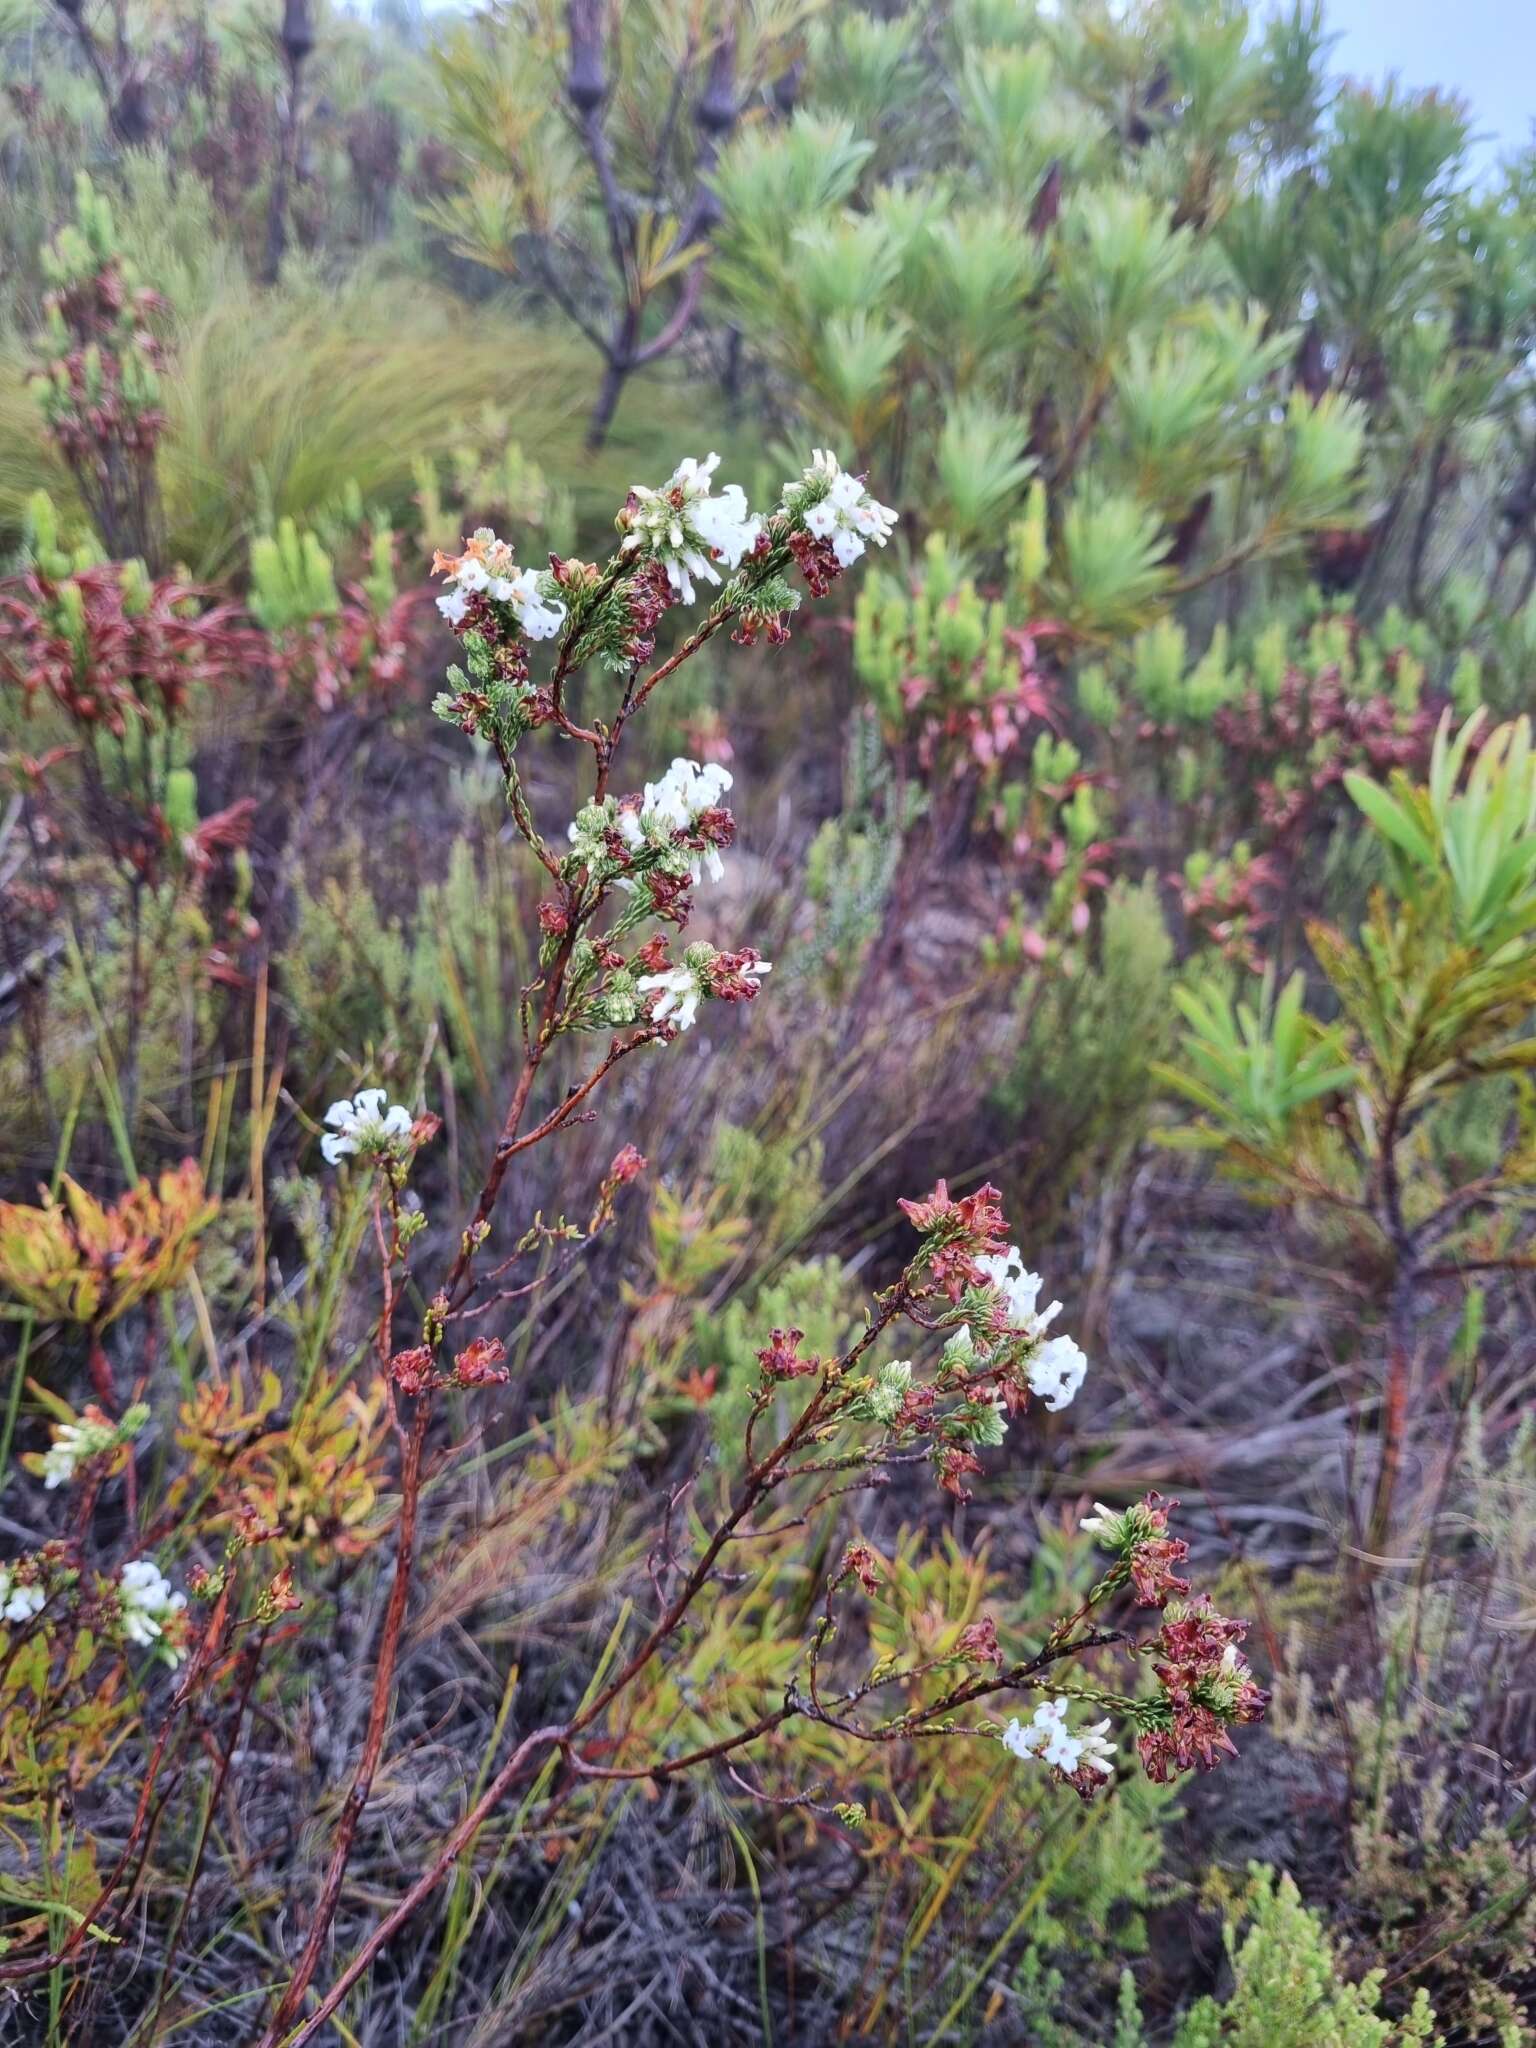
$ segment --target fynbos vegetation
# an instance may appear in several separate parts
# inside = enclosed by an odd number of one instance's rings
[[[964,2042],[1070,2048],[1516,2048],[1536,2041],[1532,1848],[1536,1095],[1536,409],[1536,203],[1530,154],[1474,177],[1456,99],[1333,79],[1323,10],[1209,0],[493,5],[444,18],[0,4],[0,1084],[0,2039],[53,2044]]]

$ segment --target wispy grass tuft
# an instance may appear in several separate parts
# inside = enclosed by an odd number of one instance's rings
[[[366,506],[409,520],[416,460],[452,446],[485,403],[506,411],[525,454],[548,474],[576,478],[576,511],[584,523],[622,497],[633,478],[666,473],[679,431],[679,404],[667,387],[638,385],[608,449],[595,460],[581,454],[593,369],[586,346],[494,307],[470,309],[418,279],[361,273],[342,285],[302,274],[276,291],[264,291],[225,263],[210,293],[189,311],[174,312],[164,387],[167,422],[159,463],[171,558],[203,581],[241,571],[248,537],[284,515],[310,525],[355,483]],[[19,340],[0,341],[0,544],[18,535],[29,495],[44,487],[67,512],[77,511],[74,488],[48,441],[27,384],[27,355]]]

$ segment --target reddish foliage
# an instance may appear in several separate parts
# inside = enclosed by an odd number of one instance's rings
[[[349,586],[336,617],[315,620],[277,639],[262,642],[262,658],[272,669],[280,689],[301,688],[323,712],[359,696],[386,695],[399,688],[405,677],[424,597],[420,591],[398,596],[383,615],[377,614],[362,589]]]
[[[207,593],[168,578],[147,585],[147,602],[137,602],[145,587],[132,585],[120,564],[104,564],[72,575],[66,584],[53,584],[32,569],[0,595],[0,607],[11,623],[0,652],[4,676],[18,684],[28,700],[46,692],[81,726],[102,726],[120,738],[130,718],[157,716],[175,719],[195,684],[216,686],[264,661],[265,637],[229,603],[198,609]]]
[[[396,1387],[404,1394],[414,1397],[425,1393],[433,1382],[433,1352],[429,1346],[419,1346],[395,1352],[390,1361],[390,1375]]]
[[[967,1476],[980,1473],[983,1468],[979,1459],[970,1451],[957,1446],[946,1446],[938,1452],[939,1486],[961,1502],[971,1498],[970,1489],[963,1483]]]
[[[1277,838],[1294,837],[1349,770],[1363,770],[1381,779],[1396,767],[1422,774],[1426,766],[1441,706],[1426,701],[1407,711],[1388,693],[1351,698],[1335,667],[1314,678],[1297,669],[1290,670],[1273,700],[1253,692],[1240,704],[1217,712],[1214,723],[1222,742],[1246,764],[1275,763],[1295,771],[1296,779],[1283,787],[1275,777],[1261,773],[1257,791],[1261,820]]]

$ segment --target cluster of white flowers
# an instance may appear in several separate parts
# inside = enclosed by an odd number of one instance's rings
[[[50,1446],[43,1460],[42,1475],[45,1489],[52,1490],[72,1482],[79,1464],[87,1458],[111,1447],[118,1437],[115,1428],[87,1422],[55,1424]]]
[[[616,822],[620,835],[632,850],[669,845],[675,833],[692,831],[702,813],[716,807],[734,783],[731,774],[718,763],[702,764],[685,757],[676,757],[660,781],[646,783],[639,809],[620,807]],[[723,878],[724,868],[717,848],[708,846],[690,862],[695,883],[705,871],[715,882]]]
[[[1059,1300],[1039,1308],[1042,1277],[1025,1269],[1019,1249],[1015,1244],[1004,1254],[983,1255],[976,1263],[1000,1294],[1010,1327],[1028,1337],[1041,1339],[1062,1308]],[[1031,1390],[1054,1413],[1070,1404],[1083,1383],[1087,1369],[1087,1357],[1072,1337],[1058,1336],[1043,1342],[1027,1363],[1026,1374]]]
[[[650,1014],[656,1022],[672,1021],[678,1030],[686,1031],[692,1027],[704,992],[693,969],[685,964],[637,978],[635,986],[642,993],[659,992]]]
[[[1090,1727],[1071,1732],[1066,1725],[1067,1704],[1063,1699],[1052,1699],[1039,1706],[1028,1724],[1012,1719],[1001,1736],[1004,1745],[1020,1759],[1038,1758],[1069,1777],[1084,1765],[1102,1777],[1113,1776],[1115,1749],[1106,1736],[1112,1724],[1107,1718]]]
[[[186,1595],[173,1589],[152,1560],[142,1559],[125,1564],[119,1577],[118,1588],[124,1636],[133,1644],[147,1647],[162,1639],[165,1622],[186,1606]],[[167,1646],[167,1654],[175,1661],[179,1661],[181,1653]]]
[[[45,1604],[47,1596],[41,1584],[17,1584],[13,1572],[7,1567],[0,1564],[0,1620],[11,1623],[24,1623],[40,1611]]]
[[[883,547],[894,528],[898,516],[894,510],[874,500],[861,481],[844,470],[830,450],[815,449],[811,463],[798,483],[785,486],[786,508],[799,511],[806,529],[815,537],[829,542],[840,566],[846,570],[863,555],[870,540]],[[810,488],[817,492],[813,502],[804,502]]]
[[[400,1104],[386,1107],[386,1091],[380,1087],[360,1091],[354,1099],[335,1101],[325,1113],[324,1122],[333,1129],[322,1138],[322,1152],[327,1162],[335,1166],[345,1154],[385,1152],[397,1140],[408,1136],[414,1123],[411,1113]]]
[[[695,1022],[701,999],[722,992],[711,981],[709,969],[719,955],[714,947],[702,942],[689,947],[682,964],[636,978],[634,987],[642,995],[656,994],[658,998],[649,1011],[654,1022],[671,1022],[680,1032],[690,1029]],[[732,968],[739,980],[757,987],[772,968],[771,961],[744,960]]]
[[[677,846],[676,835],[694,833],[703,814],[719,805],[734,779],[720,764],[704,764],[677,756],[661,780],[647,783],[639,800],[620,804],[611,797],[584,806],[566,832],[576,861],[594,871],[613,865],[608,836],[615,832],[635,856],[646,852],[663,858],[657,863],[677,875],[687,872],[696,884],[706,872],[713,881],[723,879],[724,867],[717,847],[690,848]],[[619,876],[619,885],[632,894],[638,885],[631,877]]]
[[[467,613],[469,595],[482,593],[511,610],[525,636],[536,641],[551,638],[561,630],[567,611],[561,602],[545,596],[536,575],[517,566],[509,545],[488,528],[481,528],[466,542],[464,554],[456,558],[438,554],[435,566],[447,575],[449,587],[437,600],[438,609],[451,626],[460,625]]]
[[[742,487],[733,484],[713,493],[711,485],[720,457],[713,453],[703,462],[685,457],[667,483],[657,490],[641,485],[632,486],[632,503],[627,512],[628,526],[620,551],[629,554],[644,549],[664,567],[670,585],[685,604],[696,602],[695,576],[719,586],[717,560],[733,571],[757,543],[762,522],[750,512]]]

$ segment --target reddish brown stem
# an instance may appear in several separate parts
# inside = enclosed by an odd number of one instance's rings
[[[421,1461],[431,1404],[424,1398],[418,1401],[408,1433],[401,1478],[401,1502],[394,1575],[381,1636],[368,1723],[357,1768],[338,1823],[330,1862],[311,1916],[310,1934],[271,2022],[262,2036],[263,2044],[276,2044],[295,2016],[327,1945],[357,1830],[369,1799],[388,1727],[395,1667],[408,1602],[419,1502]]]
[[[92,1382],[98,1400],[108,1416],[116,1416],[116,1390],[111,1364],[101,1340],[100,1327],[92,1324],[89,1335],[89,1366]]]
[[[422,1396],[413,1416],[404,1456],[394,1581],[381,1635],[368,1728],[303,1951],[270,2022],[260,2036],[259,2048],[278,2048],[298,2014],[330,1935],[352,1847],[382,1752],[409,1594],[429,1397]],[[389,1935],[431,1890],[497,1802],[541,1739],[566,1743],[628,1686],[681,1622],[736,1527],[783,1476],[785,1457],[834,1406],[829,1383],[767,1461],[751,1468],[741,1505],[716,1532],[681,1592],[614,1681],[568,1727],[529,1737],[491,1784],[423,1878],[367,1941],[322,2004],[291,2038],[294,2043],[309,2039]],[[600,1065],[528,1134],[519,1135],[541,1062],[560,1027],[563,986],[577,940],[602,902],[599,890],[583,910],[574,906],[546,976],[539,1024],[526,1053],[479,1197],[438,1296],[450,1315],[463,1307],[474,1291],[473,1264],[513,1158],[561,1129],[619,1060],[657,1035],[653,1030],[613,1044]],[[655,688],[703,646],[734,613],[723,606],[625,698],[609,732],[578,727],[565,712],[563,694],[572,659],[569,643],[555,665],[551,696],[557,724],[567,736],[593,746],[596,759],[595,796],[601,800],[624,725]],[[520,798],[508,758],[502,757],[514,823],[550,873],[559,874]],[[899,1307],[900,1289],[894,1290],[879,1320],[849,1356],[855,1360]],[[380,1335],[383,1356],[391,1295],[386,1278],[386,1312]]]
[[[420,1493],[422,1457],[431,1410],[430,1397],[422,1395],[411,1420],[402,1462],[400,1515],[397,1523],[395,1572],[379,1644],[368,1725],[358,1765],[338,1824],[326,1876],[315,1905],[308,1937],[273,2016],[260,2037],[261,2048],[274,2048],[296,2017],[329,1940],[355,1838],[383,1750],[409,1596]],[[538,1030],[529,1044],[477,1203],[440,1291],[440,1297],[456,1307],[468,1297],[475,1254],[493,1212],[512,1158],[560,1126],[626,1048],[614,1048],[595,1074],[521,1142],[518,1135],[541,1063],[556,1032],[565,977],[584,918],[573,915],[549,969]],[[388,1282],[386,1278],[386,1318],[381,1331],[381,1347],[387,1357]]]

